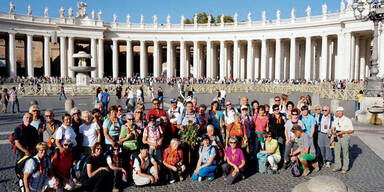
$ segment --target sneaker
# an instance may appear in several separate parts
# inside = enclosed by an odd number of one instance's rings
[[[179,178],[180,181],[184,181],[184,177],[180,175]]]
[[[331,166],[331,162],[326,162],[325,166],[326,168],[330,168]]]
[[[316,166],[313,171],[314,172],[318,172],[320,170],[319,166]]]
[[[172,184],[175,183],[175,180],[172,180],[168,183]]]
[[[214,179],[214,177],[210,177],[209,176],[208,181],[213,181]]]
[[[340,168],[333,168],[332,170],[333,172],[337,172],[341,170]]]
[[[198,179],[199,183],[200,182],[202,181],[202,177],[199,176]]]
[[[302,176],[306,176],[311,172],[307,169],[305,170],[304,171],[302,175]]]
[[[343,174],[347,174],[348,171],[346,170],[342,170],[341,173]]]
[[[284,169],[288,169],[291,165],[291,162],[288,162],[284,163],[284,167],[283,165]]]
[[[113,188],[112,192],[119,192],[119,189],[115,188]]]

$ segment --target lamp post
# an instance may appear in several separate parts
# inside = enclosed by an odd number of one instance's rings
[[[369,67],[370,76],[367,79],[367,83],[365,95],[368,96],[380,96],[384,95],[383,92],[383,81],[376,75],[379,73],[378,62],[378,30],[379,22],[382,22],[384,15],[384,0],[354,0],[352,6],[355,18],[364,22],[367,21],[373,21],[374,25],[373,45],[371,59]]]

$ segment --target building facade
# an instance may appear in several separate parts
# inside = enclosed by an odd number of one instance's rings
[[[153,15],[153,24],[145,24],[143,14],[140,23],[131,23],[130,15],[124,18],[125,22],[118,22],[115,14],[112,22],[103,22],[102,13],[93,11],[88,16],[85,3],[79,3],[76,15],[72,9],[65,10],[60,8],[60,18],[49,17],[47,7],[44,12],[44,16],[33,16],[30,6],[26,15],[16,14],[14,6],[11,2],[9,12],[0,12],[0,38],[4,39],[6,50],[6,75],[10,77],[21,76],[35,77],[32,41],[38,41],[42,42],[43,68],[45,78],[52,76],[52,68],[60,72],[56,76],[73,78],[75,74],[68,68],[76,64],[72,56],[78,43],[89,45],[88,50],[91,55],[90,66],[96,67],[96,71],[91,73],[91,78],[102,78],[109,75],[114,78],[139,76],[143,78],[148,76],[159,77],[195,77],[247,79],[252,80],[257,79],[286,80],[295,79],[318,80],[342,80],[363,79],[369,76],[369,68],[373,29],[373,23],[355,20],[351,6],[351,0],[346,4],[342,1],[340,5],[340,11],[336,13],[328,13],[326,4],[321,7],[322,15],[312,16],[310,6],[306,11],[306,17],[296,18],[295,9],[291,9],[291,18],[281,19],[279,10],[276,11],[276,18],[272,20],[267,20],[265,12],[261,13],[262,21],[253,21],[250,12],[246,22],[238,22],[238,16],[235,12],[234,23],[198,24],[194,18],[194,24],[184,24],[184,15],[179,24],[171,24],[169,15],[165,24],[158,23],[157,17]],[[24,40],[26,68],[26,74],[18,74],[16,61],[15,40]],[[384,77],[384,53],[384,40],[383,27],[380,25],[379,40],[379,76]],[[60,53],[58,65],[52,65],[50,43],[59,45]],[[107,49],[110,49],[110,57],[105,55]],[[111,69],[108,75],[105,69]],[[136,56],[134,49],[138,49]]]

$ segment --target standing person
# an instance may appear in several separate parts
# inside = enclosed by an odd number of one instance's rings
[[[311,114],[313,112],[312,109],[312,100],[310,95],[307,95],[305,98],[304,104],[305,102],[305,104],[308,108],[309,113]]]
[[[135,99],[134,94],[130,86],[129,85],[126,89],[125,93],[125,97],[127,97],[126,103],[125,103],[127,107],[127,111],[132,112],[134,111],[136,104],[136,103]]]
[[[78,144],[82,143],[79,130],[80,126],[83,124],[81,116],[81,111],[76,107],[75,107],[71,109],[72,122],[71,126],[77,136],[76,140]],[[73,150],[76,151],[76,149]]]
[[[230,146],[226,148],[226,153],[224,157],[226,163],[223,164],[222,167],[225,177],[226,183],[230,185],[234,183],[238,178],[242,178],[244,170],[244,167],[246,163],[243,151],[239,148],[238,147],[239,142],[237,138],[238,137],[232,136],[229,139],[229,144]]]
[[[118,109],[116,105],[114,105],[109,108],[109,117],[104,120],[103,125],[103,131],[105,138],[105,144],[107,145],[107,149],[109,150],[113,148],[111,147],[117,142],[119,142],[119,136],[121,128],[123,125],[123,123],[120,118],[117,117]]]
[[[268,132],[269,132],[269,119],[266,113],[268,113],[267,112],[264,105],[260,105],[258,111],[258,115],[256,119],[254,119],[255,131],[256,138],[255,139],[255,151],[257,152],[262,149],[264,149],[264,141],[265,133]]]
[[[223,138],[225,134],[224,133],[225,130],[223,129],[224,121],[224,116],[222,112],[223,111],[219,111],[219,102],[217,101],[213,101],[211,104],[211,109],[209,112],[210,124],[212,124],[215,128],[215,132],[217,135],[221,135],[222,139]]]
[[[64,151],[64,147],[63,147],[65,140],[69,139],[72,141],[73,145],[73,147],[77,147],[77,143],[76,139],[77,135],[76,134],[71,126],[71,116],[67,113],[62,116],[62,121],[63,123],[54,134],[55,139],[55,143],[58,148],[61,152]]]
[[[320,114],[319,119],[319,127],[318,132],[319,130],[318,139],[318,147],[319,149],[322,162],[319,163],[325,164],[326,167],[329,168],[331,167],[331,163],[333,159],[332,152],[332,151],[329,145],[330,141],[329,135],[332,124],[334,121],[334,117],[330,113],[330,111],[329,106],[325,105],[324,107],[323,105],[323,114]]]
[[[295,107],[293,102],[292,101],[288,101],[286,105],[286,114],[285,114],[288,120],[290,120],[292,117],[292,111]]]
[[[9,95],[10,95],[9,98],[9,102],[11,102],[12,108],[12,113],[15,113],[15,106],[17,110],[17,113],[20,113],[19,102],[17,94],[16,87],[12,87],[12,88]]]
[[[50,160],[47,155],[47,150],[48,146],[45,142],[41,142],[36,145],[37,154],[30,159],[26,161],[23,172],[23,181],[26,192],[37,191],[43,191],[47,186],[47,190],[55,187],[56,183],[56,178],[51,168],[51,164]]]
[[[121,99],[122,95],[122,90],[121,86],[118,86],[116,89],[116,95],[119,101]]]
[[[295,134],[291,131],[292,127],[296,124],[300,126],[300,127],[304,127],[304,125],[301,120],[300,121],[298,117],[299,115],[298,108],[297,110],[296,108],[291,111],[292,115],[291,119],[287,120],[286,124],[285,125],[285,135],[286,141],[285,145],[284,158],[284,168],[286,169],[290,166],[290,162],[289,157],[292,151],[296,150],[297,146],[297,143],[295,143]]]
[[[2,107],[2,113],[6,113],[7,112],[7,108],[9,100],[8,90],[7,88],[3,88],[2,91],[1,97]]]
[[[95,104],[97,104],[101,102],[101,97],[102,91],[101,87],[98,87],[96,90],[95,102],[96,100]]]
[[[233,136],[237,137],[237,140],[240,145],[244,144],[243,143],[243,142],[248,142],[248,138],[246,132],[246,126],[242,123],[240,115],[236,114],[235,115],[235,121],[227,127],[226,134],[225,142],[225,146],[228,147],[229,145],[229,138]],[[246,146],[241,146],[244,147],[245,147],[247,151],[249,151],[248,144],[249,143],[246,143]]]
[[[100,142],[101,140],[100,128],[97,122],[92,122],[91,118],[91,114],[87,111],[83,111],[81,114],[81,117],[84,123],[79,127],[79,132],[81,137],[83,150],[86,153],[91,154],[92,151],[91,148],[96,142]]]
[[[338,107],[336,111],[336,118],[332,124],[332,133],[337,135],[337,140],[334,141],[335,145],[334,149],[335,151],[335,164],[333,170],[334,172],[342,170],[341,171],[341,173],[346,174],[349,168],[349,149],[350,135],[354,133],[354,130],[352,122],[350,119],[344,116],[344,108],[342,107]],[[343,166],[342,164],[340,156],[341,154],[341,150],[343,150]]]
[[[25,113],[23,117],[23,123],[17,126],[14,130],[14,138],[16,150],[16,156],[18,160],[24,156],[28,156],[32,155],[35,151],[35,147],[39,140],[37,130],[30,124],[32,120],[32,114],[28,113]]]
[[[258,112],[259,102],[256,100],[254,100],[254,102],[253,100],[251,104],[252,108],[252,114],[250,114],[254,117],[252,118],[256,118],[258,114]]]
[[[139,134],[137,131],[137,126],[134,122],[134,117],[133,113],[128,113],[126,116],[127,122],[128,123],[124,124],[120,132],[119,139],[120,142],[122,143],[123,151],[126,157],[129,157],[130,155],[131,154],[139,149],[139,144],[138,140]]]
[[[299,159],[300,163],[303,165],[304,169],[302,176],[306,176],[310,173],[309,166],[311,166],[314,168],[313,172],[318,172],[319,168],[318,164],[315,159],[316,157],[316,153],[314,145],[309,135],[305,134],[301,126],[296,124],[292,127],[291,131],[295,136],[295,142],[297,142],[299,147],[294,151],[291,154],[291,162],[293,162],[297,160],[295,159]]]
[[[48,109],[49,110],[46,110],[44,114],[45,116],[45,122],[43,125],[43,141],[47,143],[48,147],[48,150],[47,155],[50,157],[52,157],[55,151],[56,146],[55,143],[54,134],[59,127],[60,127],[62,123],[58,120],[55,120],[54,118],[54,114],[52,110]]]
[[[227,128],[228,126],[228,125],[234,122],[234,116],[237,112],[238,113],[236,109],[233,107],[231,102],[229,101],[227,101],[226,104],[226,109],[224,111],[224,124]]]
[[[150,146],[149,149],[149,154],[159,163],[161,163],[162,154],[161,152],[161,148],[164,136],[160,126],[156,126],[156,117],[152,114],[149,118],[147,127],[144,130],[143,136],[142,140],[143,144],[147,144]]]
[[[201,120],[199,115],[193,110],[193,106],[192,102],[187,102],[186,105],[186,111],[183,112],[179,117],[177,121],[177,125],[179,129],[183,130],[185,126],[187,126],[190,122],[194,125],[198,127],[196,128],[199,129],[201,124]]]
[[[177,101],[176,99],[172,99],[170,100],[171,106],[168,110],[167,114],[169,118],[169,120],[171,127],[171,134],[175,136],[177,135],[177,120],[182,112],[180,108],[177,105]]]
[[[156,98],[152,100],[153,108],[149,110],[147,114],[146,119],[148,121],[150,116],[152,115],[155,116],[156,120],[161,117],[161,116],[166,115],[166,111],[162,109],[160,109],[160,103],[158,99]]]
[[[198,133],[200,136],[206,133],[207,133],[207,127],[209,124],[209,116],[206,112],[206,107],[207,109],[206,105],[202,104],[199,107],[198,114],[201,122],[200,127]]]
[[[214,180],[214,179],[216,167],[216,163],[215,159],[216,155],[216,149],[209,143],[211,142],[208,136],[204,136],[202,139],[203,143],[199,151],[199,159],[197,163],[196,169],[194,171],[192,176],[192,180],[195,180],[202,181],[203,177],[208,177],[209,182]]]
[[[164,96],[163,90],[160,86],[157,91],[158,99],[160,103],[160,107],[162,110],[163,106],[163,102]]]
[[[275,96],[274,101],[274,105],[278,105],[280,112],[285,113],[286,110],[285,107],[281,102],[281,100],[279,96]],[[270,108],[269,113],[272,114],[273,114],[273,108],[274,107]]]
[[[360,90],[356,97],[357,97],[357,100],[355,100],[355,111],[360,110],[360,106],[362,97],[363,96],[363,92],[364,91]]]
[[[36,105],[32,105],[29,110],[29,111],[32,115],[32,120],[31,125],[38,131],[39,141],[42,141],[43,131],[43,125],[45,124],[44,120],[45,119],[41,116],[39,107]]]
[[[240,105],[238,109],[238,111],[241,111],[241,107],[245,106],[249,109],[248,110],[249,115],[253,115],[251,114],[251,110],[252,112],[251,107],[248,102],[248,98],[249,97],[243,96],[240,101]]]
[[[303,105],[305,106],[301,107],[301,116],[300,114],[299,119],[303,122],[304,126],[303,129],[305,133],[306,134],[310,136],[311,140],[313,140],[313,136],[315,131],[316,119],[310,114],[309,113],[309,109],[307,105]]]
[[[102,91],[101,97],[101,101],[103,106],[103,110],[102,112],[105,116],[108,112],[108,105],[110,101],[110,94],[108,93],[108,89],[105,89],[103,93]]]
[[[279,109],[278,105],[273,105],[273,114],[269,120],[269,129],[271,133],[272,139],[275,139],[277,142],[279,146],[280,151],[284,151],[285,147],[285,140],[286,142],[285,133],[285,128],[284,126],[286,122],[287,121],[285,116],[280,112],[280,107]]]
[[[64,83],[61,83],[59,94],[59,101],[61,101],[61,97],[64,97],[65,100],[67,100],[66,93],[65,95],[65,90]]]

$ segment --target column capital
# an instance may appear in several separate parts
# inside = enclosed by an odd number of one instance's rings
[[[305,38],[307,39],[311,39],[313,37],[310,35],[306,35]]]
[[[276,36],[275,41],[280,41],[281,39],[281,37],[277,37]]]
[[[325,33],[321,34],[321,37],[328,37],[330,35],[328,34]]]

